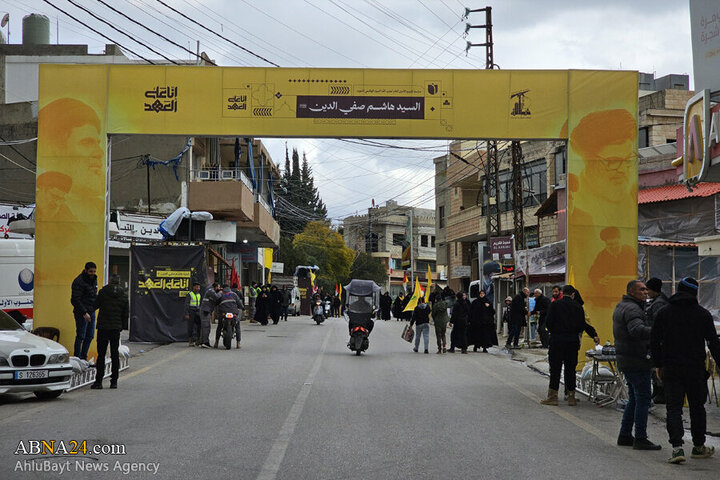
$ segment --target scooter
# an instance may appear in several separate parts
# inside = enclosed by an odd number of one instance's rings
[[[319,325],[325,321],[325,312],[320,300],[317,300],[313,312],[313,320]]]
[[[353,350],[357,356],[360,356],[362,352],[368,349],[369,345],[369,331],[365,328],[361,326],[355,326],[351,331],[350,336],[350,340],[348,346],[352,352]]]
[[[221,318],[221,322],[218,326],[219,329],[221,329],[221,335],[223,338],[223,344],[226,349],[231,349],[232,341],[235,328],[237,328],[237,320],[235,315],[231,313],[226,313],[224,317],[225,318]]]

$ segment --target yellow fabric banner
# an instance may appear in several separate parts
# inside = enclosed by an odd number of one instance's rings
[[[415,282],[415,287],[411,297],[408,303],[403,312],[409,311],[413,311],[417,305],[423,293],[422,287],[421,287],[419,282],[419,278],[416,277]]]

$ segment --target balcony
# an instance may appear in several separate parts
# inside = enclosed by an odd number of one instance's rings
[[[188,205],[191,211],[208,211],[217,219],[244,222],[253,222],[255,218],[255,201],[252,189],[252,185],[243,172],[235,170],[196,170],[192,172],[192,180],[188,185]]]
[[[485,217],[482,216],[482,206],[477,205],[465,209],[457,213],[451,215],[447,218],[446,235],[446,242],[466,241],[479,240],[481,231],[480,224]],[[483,224],[482,234],[485,230]]]

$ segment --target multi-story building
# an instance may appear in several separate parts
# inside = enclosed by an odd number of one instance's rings
[[[427,281],[428,266],[432,274],[433,284],[445,279],[441,272],[437,271],[436,260],[435,212],[431,209],[419,208],[399,205],[394,201],[388,201],[385,206],[369,208],[367,214],[346,217],[343,221],[343,237],[346,245],[356,251],[366,252],[382,260],[388,271],[388,279],[384,289],[390,291],[393,296],[402,290],[405,273],[409,280],[414,277],[419,278],[423,288]],[[413,266],[403,267],[402,254],[406,245],[411,245]],[[408,289],[413,287],[409,284]],[[412,232],[408,237],[408,232]]]
[[[156,233],[143,234],[139,232],[154,230],[162,219],[179,207],[211,212],[215,220],[227,223],[222,230],[235,230],[235,242],[216,240],[208,255],[209,264],[221,275],[228,266],[228,259],[234,258],[243,283],[253,280],[262,281],[262,247],[277,247],[279,243],[279,226],[273,217],[272,194],[273,181],[279,178],[279,170],[260,141],[243,138],[205,138],[163,135],[112,135],[110,139],[110,201],[111,217],[120,229],[111,237],[110,269],[127,279],[128,265],[128,249],[130,242],[145,242],[162,238]],[[90,54],[86,45],[52,45],[47,43],[48,35],[37,35],[36,28],[30,37],[24,32],[23,44],[0,44],[0,170],[0,203],[32,205],[35,198],[36,152],[39,64],[44,63],[71,64],[132,64],[138,62],[125,56],[117,45],[106,45],[104,53]],[[210,63],[202,60],[198,62],[177,62],[211,69]],[[192,230],[196,239],[201,230],[198,224]]]

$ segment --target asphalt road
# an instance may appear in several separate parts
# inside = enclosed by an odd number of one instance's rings
[[[178,344],[159,347],[131,359],[131,368],[121,374],[118,390],[79,390],[65,394],[56,401],[40,402],[29,396],[0,396],[0,479],[87,478],[220,478],[277,480],[513,478],[716,479],[720,476],[720,457],[707,460],[688,460],[687,465],[673,466],[664,463],[670,452],[664,425],[650,417],[650,438],[663,444],[660,452],[641,452],[615,446],[621,413],[582,401],[578,407],[543,407],[537,402],[546,392],[548,380],[501,352],[437,355],[431,338],[430,354],[415,353],[400,337],[402,322],[376,322],[369,349],[360,359],[347,350],[347,327],[343,319],[330,319],[318,327],[306,316],[264,327],[244,324],[241,350],[204,350]],[[15,454],[21,444],[27,447],[30,440],[83,441],[90,447],[101,444],[122,444],[126,455],[47,456]],[[101,473],[82,472],[89,464]],[[134,467],[151,471],[129,471]],[[37,467],[56,471],[37,471]]]

